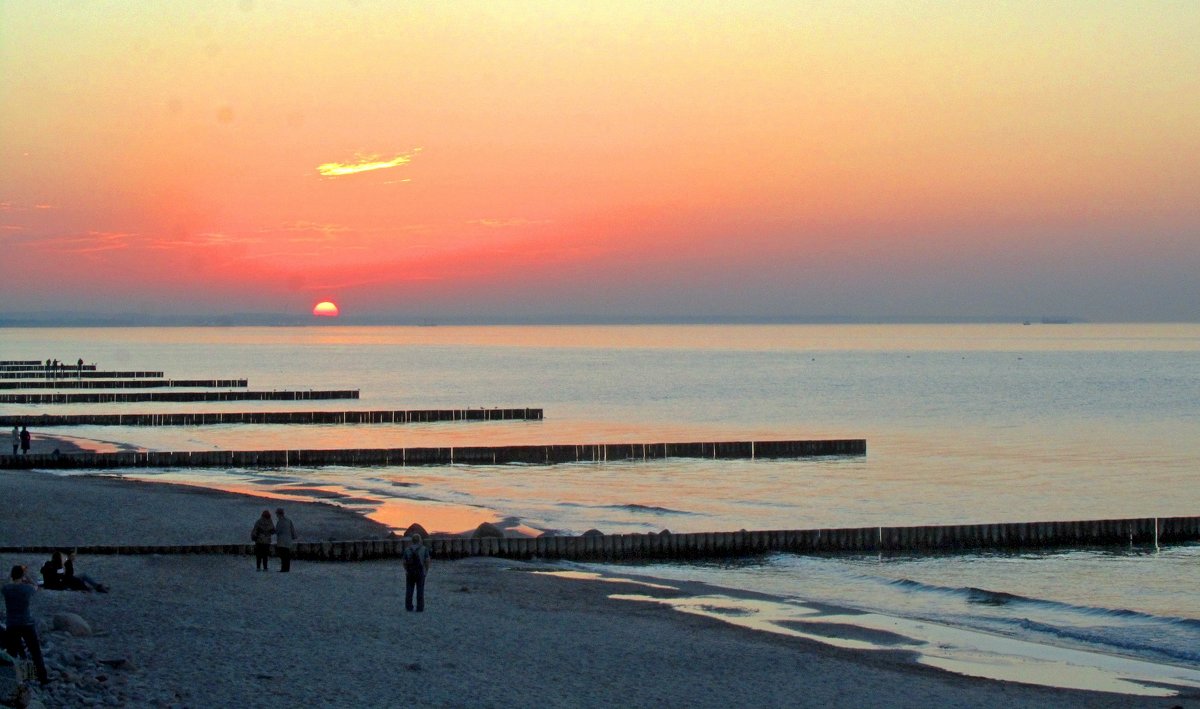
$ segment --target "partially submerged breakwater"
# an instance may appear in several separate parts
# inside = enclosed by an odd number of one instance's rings
[[[803,554],[966,552],[991,549],[1004,550],[1165,545],[1200,541],[1200,517],[1147,518],[932,526],[682,533],[612,534],[587,533],[581,536],[497,537],[433,537],[428,541],[433,558],[442,559],[488,556],[520,560],[627,561],[680,560],[744,556],[775,552]],[[400,557],[408,542],[399,536],[393,538],[344,541],[298,542],[294,551],[295,558],[318,561],[360,561]],[[87,554],[253,554],[253,544],[210,544],[206,545],[152,545],[78,546],[78,551]],[[0,553],[51,553],[60,547],[44,546],[0,547]]]
[[[0,389],[139,389],[162,388],[244,388],[248,386],[248,379],[178,379],[147,378],[143,379],[103,379],[96,381],[84,381],[77,379],[22,381],[0,380]]]
[[[0,403],[15,404],[120,403],[153,402],[211,402],[234,401],[301,400],[359,399],[359,390],[292,390],[250,391],[235,391],[155,392],[76,393],[58,394],[0,394]]]
[[[334,411],[234,412],[145,413],[123,414],[23,415],[0,416],[0,427],[19,426],[51,427],[88,425],[113,426],[192,426],[234,424],[284,424],[295,425],[318,424],[396,424],[469,421],[543,420],[543,408],[468,408],[461,409]]]
[[[77,380],[81,379],[138,378],[164,378],[164,371],[99,371],[94,369],[78,371],[74,370],[51,371],[47,370],[13,371],[0,371],[0,379],[49,379],[61,381]]]
[[[866,441],[862,439],[811,440],[658,443],[428,447],[377,449],[256,450],[252,451],[147,451],[91,452],[56,455],[0,456],[0,469],[23,468],[67,469],[169,468],[264,468],[344,466],[500,465],[517,463],[541,465],[582,462],[613,462],[673,458],[741,459],[831,456],[860,456],[866,454]]]

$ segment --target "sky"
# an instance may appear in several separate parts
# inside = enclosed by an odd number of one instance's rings
[[[391,2],[219,0],[204,3],[0,0],[0,315],[72,313],[219,316],[240,313],[308,314],[318,301],[335,301],[343,316],[407,322],[437,320],[948,318],[1074,316],[1099,321],[1196,321],[1200,305],[1200,3],[1189,1],[786,2]]]

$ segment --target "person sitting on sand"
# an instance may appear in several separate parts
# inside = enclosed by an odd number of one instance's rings
[[[4,598],[6,613],[6,627],[4,635],[4,644],[6,652],[14,658],[24,654],[22,645],[35,665],[39,682],[44,685],[48,683],[48,677],[36,629],[36,625],[30,608],[32,599],[38,590],[36,583],[29,578],[26,567],[16,564],[11,570],[10,583],[5,584],[0,591]]]
[[[52,557],[43,564],[40,570],[42,578],[42,586],[47,590],[69,590],[66,578],[66,573],[62,553],[57,551],[52,554]]]
[[[263,571],[269,571],[268,562],[270,551],[271,538],[275,531],[269,510],[264,510],[252,529],[251,538],[255,546],[256,570]]]
[[[68,587],[75,590],[94,591],[102,593],[106,593],[110,590],[108,586],[95,580],[87,574],[76,574],[75,569],[76,551],[72,550],[68,553],[64,563],[65,579]]]

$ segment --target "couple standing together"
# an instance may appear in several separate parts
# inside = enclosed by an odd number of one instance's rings
[[[255,546],[256,570],[269,571],[268,564],[272,534],[276,539],[276,552],[280,559],[280,572],[289,572],[293,547],[297,536],[291,520],[286,517],[283,508],[277,508],[276,513],[277,519],[273,524],[269,510],[264,510],[252,529],[251,538]]]

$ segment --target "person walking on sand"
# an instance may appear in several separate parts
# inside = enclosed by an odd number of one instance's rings
[[[14,425],[11,432],[12,453],[13,457],[17,455],[21,439],[18,427]]]
[[[23,426],[19,435],[22,455],[28,455],[30,447],[31,437],[27,427]]]
[[[11,569],[10,581],[0,589],[4,597],[7,625],[4,635],[5,651],[14,658],[23,654],[22,647],[26,650],[36,669],[39,682],[43,685],[48,684],[48,677],[36,629],[36,625],[30,608],[32,599],[38,590],[36,583],[29,577],[25,566],[16,565]]]
[[[430,557],[428,548],[423,545],[420,534],[413,533],[410,539],[410,545],[405,548],[402,555],[406,579],[405,606],[407,611],[414,611],[414,589],[416,592],[416,612],[424,612],[424,594],[425,580],[430,564]]]
[[[269,571],[268,562],[270,551],[271,538],[275,531],[269,510],[264,510],[252,529],[251,538],[255,545],[256,571]]]
[[[292,553],[296,536],[294,525],[290,519],[286,517],[283,508],[277,508],[275,527],[277,553],[280,560],[280,572],[290,572]]]

